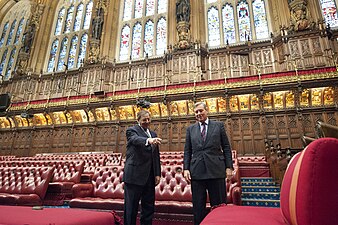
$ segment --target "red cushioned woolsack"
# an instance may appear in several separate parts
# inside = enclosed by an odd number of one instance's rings
[[[321,138],[309,144],[304,150],[293,157],[288,167],[282,184],[281,195],[281,210],[284,218],[288,224],[297,225],[338,225],[338,139],[332,138]]]

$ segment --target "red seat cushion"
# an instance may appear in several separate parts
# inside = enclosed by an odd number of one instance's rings
[[[202,221],[201,225],[260,225],[285,225],[282,217],[280,213],[280,208],[256,207],[250,206],[246,206],[226,205],[228,206],[223,206],[216,208],[209,213],[206,218]]]

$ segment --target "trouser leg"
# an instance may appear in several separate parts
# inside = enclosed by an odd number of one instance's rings
[[[141,196],[142,190],[142,186],[131,184],[129,184],[125,183],[124,188],[124,225],[136,225],[136,220],[138,211],[139,203]]]
[[[207,185],[208,192],[210,201],[210,205],[213,206],[219,205],[223,203],[226,203],[226,188],[225,179],[221,178],[222,179],[212,179],[208,180]]]
[[[140,221],[141,225],[151,225],[152,223],[153,216],[155,207],[154,208],[155,196],[155,179],[153,174],[151,174],[145,186],[144,187],[141,198],[141,212]]]
[[[202,221],[204,218],[206,214],[206,199],[207,195],[206,190],[206,182],[203,180],[192,180],[191,186],[192,190],[193,211],[194,217],[194,225],[199,225]]]

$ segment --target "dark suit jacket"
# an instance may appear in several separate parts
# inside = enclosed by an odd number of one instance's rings
[[[186,141],[184,151],[184,170],[190,170],[191,178],[197,180],[204,179],[226,178],[226,168],[233,168],[231,151],[229,142],[225,130],[223,122],[213,121],[209,120],[206,139],[204,142],[201,136],[201,132],[199,123],[196,123],[187,128],[186,137]]]
[[[123,181],[127,183],[139,185],[145,185],[147,181],[150,174],[152,168],[154,172],[154,176],[160,176],[160,167],[159,146],[155,147],[151,145],[145,146],[146,141],[148,137],[144,130],[138,125],[128,128],[126,132],[127,140],[126,160],[125,164],[124,169]],[[152,137],[157,137],[156,132],[150,131]]]

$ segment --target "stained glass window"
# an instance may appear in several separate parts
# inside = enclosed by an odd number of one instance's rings
[[[216,7],[211,7],[208,12],[208,23],[209,41],[209,46],[216,46],[220,45],[220,35],[219,20],[218,9],[217,11]]]
[[[14,48],[11,52],[10,56],[6,70],[5,75],[5,80],[9,79],[11,74],[12,71],[13,73],[14,66],[13,68],[15,58],[16,48]]]
[[[71,26],[73,19],[74,10],[74,6],[72,6],[68,9],[67,13],[67,17],[65,25],[64,32],[67,33],[71,31]]]
[[[1,23],[0,28],[0,72],[3,76],[2,79],[6,80],[10,79],[14,71],[18,56],[19,50],[23,45],[22,38],[23,40],[23,32],[28,24],[28,20],[24,18],[30,18],[31,6],[29,1],[17,1],[6,13],[2,19],[3,23]]]
[[[132,59],[139,58],[141,55],[142,57],[141,48],[141,39],[142,25],[140,23],[136,23],[133,29],[133,33],[132,50]]]
[[[120,60],[126,60],[128,59],[128,55],[130,39],[130,28],[129,26],[125,26],[122,30],[121,38],[120,51]]]
[[[267,20],[266,16],[265,5],[263,0],[254,0],[252,5],[253,9],[254,22],[256,34],[257,39],[261,39],[268,38],[269,36],[269,32]]]
[[[68,61],[67,65],[69,69],[70,69],[74,68],[75,64],[76,54],[78,41],[78,37],[76,36],[74,36],[71,41],[70,51],[69,52]]]
[[[142,17],[143,13],[143,0],[135,0],[135,5],[134,9],[135,8],[134,14],[135,16],[133,17],[138,18]]]
[[[123,0],[123,20],[120,24],[120,39],[119,60],[124,60],[141,58],[146,56],[146,53],[149,56],[159,55],[163,54],[167,44],[166,41],[167,27],[166,22],[167,4],[167,0]]]
[[[338,21],[337,8],[334,0],[320,0],[321,10],[322,8],[323,17],[326,23],[330,25],[332,27],[337,27],[338,25]]]
[[[222,11],[223,25],[224,39],[224,43],[228,44],[229,43],[236,43],[235,30],[234,12],[232,6],[228,4],[227,4],[223,7]]]
[[[131,19],[132,13],[132,0],[125,0],[124,3],[124,9],[123,20],[126,21]]]
[[[3,54],[1,59],[0,70],[1,75],[3,70],[4,69],[5,63],[7,57],[8,49],[6,49]]]
[[[7,40],[6,45],[10,45],[11,41],[12,41],[13,35],[16,25],[16,20],[14,20],[11,26]]]
[[[244,1],[243,1],[238,4],[237,9],[238,22],[239,30],[240,41],[247,41],[247,40],[252,38],[251,33],[251,27],[250,22],[249,9],[248,4]]]
[[[84,34],[81,39],[79,53],[77,65],[77,67],[80,67],[83,62],[83,61],[85,57],[86,49],[88,38],[88,34]]]
[[[74,31],[79,31],[81,26],[82,19],[84,6],[82,3],[77,7],[76,17],[74,25]]]
[[[93,0],[79,0],[75,1],[61,1],[57,7],[57,12],[59,12],[56,18],[54,35],[52,35],[50,42],[50,52],[48,52],[48,62],[46,62],[47,72],[60,71],[67,69],[74,69],[80,67],[85,57],[86,53],[88,37],[88,32],[92,18]]]
[[[4,42],[7,31],[8,30],[9,22],[8,22],[4,25],[2,33],[0,40],[0,48],[1,48]]]
[[[166,19],[162,17],[158,22],[157,27],[157,33],[156,50],[156,54],[159,55],[163,54],[166,49],[167,37],[167,24]]]
[[[59,12],[57,21],[55,29],[55,31],[54,35],[58,35],[61,34],[62,24],[65,13],[65,8],[62,8]]]
[[[264,0],[241,0],[235,1],[213,0],[205,0],[206,7],[208,40],[208,44],[213,47],[222,46],[250,40],[264,39],[269,38],[270,31],[268,25],[268,20],[266,12],[266,5]],[[252,16],[253,20],[250,19]]]
[[[86,12],[84,22],[83,28],[84,30],[89,29],[91,17],[92,15],[93,2],[94,1],[90,0],[86,7]]]
[[[24,20],[24,18],[22,18],[19,23],[19,24],[15,37],[14,43],[15,45],[19,43],[17,42],[21,39],[20,38],[22,32]]]
[[[166,13],[167,11],[167,0],[158,0],[158,14]]]
[[[60,52],[58,61],[57,70],[58,71],[62,71],[64,68],[65,60],[67,52],[68,43],[68,39],[66,38],[64,38],[61,44]]]
[[[54,64],[55,64],[57,49],[58,51],[59,40],[55,40],[52,45],[51,48],[49,59],[48,65],[47,72],[52,72],[54,69]]]
[[[147,0],[146,11],[146,16],[149,16],[154,15],[155,11],[155,0]]]
[[[149,55],[147,56],[152,56],[153,52],[153,48],[154,40],[153,41],[154,35],[154,23],[150,20],[146,23],[144,33],[144,51]]]

